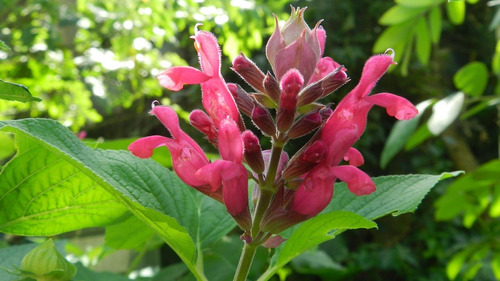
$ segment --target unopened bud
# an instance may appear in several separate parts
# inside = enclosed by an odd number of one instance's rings
[[[290,138],[298,138],[307,134],[311,132],[317,128],[322,124],[322,119],[321,115],[317,110],[316,112],[312,112],[305,115],[295,122],[289,131],[287,135]]]
[[[333,113],[333,110],[332,109],[328,107],[328,104],[327,107],[323,109],[319,112],[322,118],[322,121],[324,121],[330,117]]]
[[[280,99],[281,91],[280,86],[276,79],[269,73],[271,72],[267,72],[263,84],[265,91],[265,92],[274,102],[278,103]]]
[[[227,86],[235,101],[239,110],[248,116],[251,116],[254,105],[254,101],[253,97],[246,92],[242,87],[237,84],[232,83],[228,83]]]
[[[57,250],[51,238],[49,239],[39,246],[38,246],[25,255],[21,262],[21,266],[19,274],[21,276],[37,280],[66,281],[72,280],[76,274],[76,267],[65,259]]]
[[[284,75],[281,81],[281,86],[282,90],[279,107],[277,113],[277,127],[280,132],[286,132],[292,125],[294,120],[297,107],[298,94],[303,85],[304,81],[302,76],[297,69],[291,69]]]
[[[259,105],[255,105],[251,115],[251,118],[255,125],[265,134],[269,136],[274,136],[276,132],[275,124],[269,111],[263,107]]]
[[[277,106],[277,104],[268,96],[264,94],[258,93],[257,93],[252,94],[252,95],[256,101],[260,103],[262,105],[267,108],[276,108]]]
[[[233,61],[233,65],[232,69],[237,73],[251,86],[256,90],[260,92],[265,92],[264,88],[263,83],[265,76],[263,72],[249,59],[241,53]]]
[[[214,141],[216,144],[217,140],[218,132],[212,121],[206,113],[198,109],[195,109],[190,113],[189,118],[190,124],[204,134],[205,134],[208,140],[213,143]]]
[[[342,66],[340,66],[334,70],[320,80],[314,82],[310,84],[305,88],[301,91],[299,95],[298,106],[303,106],[312,103],[318,99],[326,96],[333,92],[349,81],[349,79],[344,71]]]
[[[324,158],[326,154],[328,149],[326,145],[322,140],[318,140],[301,152],[299,151],[297,156],[295,156],[290,160],[289,164],[283,172],[283,178],[286,180],[295,178],[311,170],[318,163]]]
[[[263,173],[265,166],[263,157],[260,145],[259,140],[251,131],[247,130],[242,133],[242,137],[244,145],[244,155],[246,162],[255,173],[259,174]]]

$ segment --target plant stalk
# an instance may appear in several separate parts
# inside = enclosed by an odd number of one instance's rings
[[[246,281],[255,253],[258,246],[251,243],[249,244],[245,243],[239,262],[233,281]]]

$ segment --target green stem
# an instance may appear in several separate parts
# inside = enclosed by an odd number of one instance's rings
[[[246,281],[247,276],[255,254],[258,245],[248,244],[245,243],[236,272],[233,281]]]

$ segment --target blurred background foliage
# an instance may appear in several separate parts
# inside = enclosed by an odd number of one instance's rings
[[[184,119],[193,108],[201,107],[199,86],[187,86],[179,93],[169,93],[160,87],[155,77],[162,70],[173,65],[198,65],[191,38],[196,23],[204,23],[200,28],[216,33],[223,50],[223,74],[227,81],[242,82],[230,69],[231,59],[242,51],[264,70],[268,70],[264,49],[265,43],[274,28],[273,12],[282,20],[287,18],[289,4],[308,7],[305,17],[311,26],[320,19],[328,35],[325,53],[346,67],[352,81],[326,100],[335,104],[358,82],[364,61],[372,54],[394,48],[399,64],[379,82],[377,89],[402,95],[419,105],[420,115],[413,121],[396,123],[380,109],[371,111],[366,132],[356,146],[365,156],[364,170],[372,176],[412,173],[436,173],[463,169],[467,174],[454,182],[441,185],[432,191],[415,215],[381,218],[378,230],[351,231],[298,258],[279,273],[275,280],[500,280],[500,167],[499,163],[500,45],[500,1],[472,0],[462,1],[428,0],[342,1],[186,0],[101,1],[95,0],[0,0],[0,39],[5,45],[0,46],[0,80],[25,85],[41,102],[22,103],[0,100],[0,120],[30,117],[48,117],[58,120],[76,133],[85,131],[91,145],[96,145],[92,139],[105,138],[99,145],[105,148],[125,148],[131,138],[165,131],[146,114],[153,99],[173,105]],[[0,159],[12,154],[8,136],[0,135]],[[183,124],[183,128],[202,142],[201,135]],[[298,150],[305,140],[289,146],[290,151]],[[157,160],[168,166],[168,158],[160,155]],[[159,244],[143,241],[150,246]]]

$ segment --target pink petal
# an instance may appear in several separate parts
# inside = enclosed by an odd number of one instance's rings
[[[351,192],[358,196],[367,195],[375,191],[375,185],[369,176],[365,173],[356,167],[348,165],[338,166],[329,169],[334,176],[343,181],[346,182],[348,187]]]
[[[331,174],[327,168],[321,167],[312,171],[311,171],[297,189],[292,202],[291,209],[296,212],[304,215],[308,217],[314,216],[321,212],[329,203],[333,195],[333,182],[335,181],[335,177]]]
[[[286,44],[280,32],[280,30],[277,17],[274,14],[275,22],[275,29],[273,33],[269,39],[266,45],[266,56],[273,69],[275,69],[275,59],[276,55],[278,52],[286,47]]]
[[[414,105],[406,99],[402,97],[389,93],[380,93],[375,95],[369,96],[365,98],[366,101],[382,107],[386,108],[387,114],[394,117],[399,120],[408,120],[414,117],[418,114],[418,111]]]
[[[197,69],[192,67],[176,66],[165,70],[158,75],[157,78],[162,86],[170,90],[174,91],[178,91],[182,89],[184,84],[201,84],[211,78],[209,76]]]
[[[184,143],[188,146],[195,150],[199,154],[204,155],[203,151],[196,142],[183,131],[182,130],[179,125],[179,121],[178,117],[176,113],[172,108],[165,106],[154,106],[150,113],[155,115],[161,122],[169,131],[174,139],[179,143]]]
[[[221,123],[219,131],[218,142],[218,146],[221,157],[225,160],[240,164],[242,162],[243,150],[243,141],[239,129],[233,120],[227,119]]]
[[[304,81],[308,81],[313,73],[316,65],[319,58],[313,50],[307,43],[305,39],[305,30],[302,36],[290,45],[280,51],[276,54],[275,63],[275,74],[277,79],[280,80],[287,71],[293,68],[297,68],[303,77]]]
[[[248,211],[248,177],[246,168],[240,164],[234,164],[235,165],[233,168],[221,170],[221,174],[223,181],[223,195],[224,203],[228,212],[233,216],[237,216],[246,210]]]
[[[320,26],[316,28],[316,31],[320,47],[320,55],[321,57],[324,53],[325,46],[326,40],[326,32],[322,26]]]
[[[193,37],[195,40],[195,46],[198,52],[201,68],[205,74],[211,77],[220,76],[221,55],[219,46],[216,37],[212,33],[204,31],[200,31],[196,30]]]
[[[352,147],[347,151],[347,152],[344,157],[345,162],[346,161],[349,161],[349,165],[356,166],[356,167],[359,166],[363,165],[364,161],[364,159],[361,153],[356,149]]]
[[[390,65],[394,64],[393,56],[389,55],[381,54],[383,55],[376,55],[369,58],[365,65],[363,69],[361,78],[357,86],[350,92],[359,98],[365,97],[369,94],[376,83],[382,76],[386,72]]]
[[[141,138],[132,143],[128,146],[128,150],[132,152],[136,156],[142,158],[148,158],[152,156],[154,149],[160,146],[164,145],[168,142],[172,142],[172,140],[168,138],[161,136],[151,136],[147,137]]]
[[[206,181],[210,186],[212,192],[216,191],[222,184],[222,180],[221,171],[228,170],[232,171],[235,166],[235,164],[231,162],[223,160],[217,160],[205,166],[196,171],[195,177],[200,180]]]
[[[201,85],[202,91],[202,102],[205,109],[207,113],[212,120],[216,128],[219,129],[221,122],[228,118],[228,117],[235,121],[238,125],[240,121],[240,115],[235,101],[232,95],[222,77],[216,77],[206,82]]]

